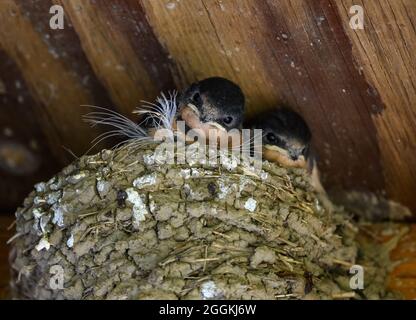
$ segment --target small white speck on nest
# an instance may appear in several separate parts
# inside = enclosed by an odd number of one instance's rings
[[[39,183],[34,186],[36,191],[39,193],[45,192],[46,190],[46,184],[45,182],[41,182]]]
[[[217,299],[221,297],[222,296],[222,292],[216,285],[213,281],[207,281],[201,285],[201,295],[202,299],[206,300],[207,299]]]
[[[260,174],[261,181],[262,180],[264,181],[267,180],[269,175],[266,171],[262,170]]]
[[[149,208],[150,212],[154,214],[157,208],[155,201],[152,199],[151,198],[150,194],[149,197]]]
[[[172,163],[174,160],[174,154],[173,147],[169,147],[171,146],[171,144],[167,142],[163,142],[160,146],[159,144],[160,150],[158,147],[155,151],[154,157],[155,161],[155,164],[162,165],[168,163]]]
[[[194,177],[198,177],[214,175],[214,172],[210,170],[201,169],[193,168],[191,170],[191,176]]]
[[[219,199],[225,199],[232,191],[237,189],[238,188],[237,184],[234,183],[230,185],[228,180],[221,178],[219,180],[218,178],[219,191],[217,195]]]
[[[203,174],[204,173],[199,170],[195,168],[192,168],[191,171],[191,176],[194,177],[199,177],[203,175]]]
[[[52,207],[54,214],[52,222],[58,226],[61,227],[65,226],[64,225],[64,214],[65,208],[56,204],[55,203]]]
[[[152,174],[145,175],[141,177],[137,178],[133,181],[133,186],[139,189],[144,188],[144,187],[156,184],[156,181],[157,177],[156,173],[152,173]]]
[[[133,225],[137,228],[140,224],[140,222],[145,220],[145,216],[149,213],[147,208],[142,198],[137,191],[132,188],[127,188],[126,192],[128,196],[127,201],[133,204]]]
[[[111,188],[111,184],[107,181],[103,180],[98,180],[96,184],[96,187],[98,192],[101,198],[108,194]]]
[[[182,169],[180,172],[181,177],[185,179],[189,179],[191,175],[191,169]]]
[[[72,248],[74,243],[74,237],[72,233],[71,235],[68,239],[66,243],[69,248]]]
[[[61,184],[57,177],[54,177],[50,179],[47,183],[48,187],[49,185],[50,190],[54,190],[55,191],[59,189],[61,185]]]
[[[44,211],[38,208],[36,208],[32,210],[33,215],[35,218],[39,218],[43,215]]]
[[[183,189],[186,194],[187,194],[190,199],[195,199],[195,197],[201,196],[197,193],[195,193],[189,185],[190,184],[184,184]]]
[[[49,250],[51,245],[50,245],[49,241],[45,238],[42,238],[36,246],[37,247],[35,247],[37,251],[42,251],[40,250],[46,249],[47,252]]]
[[[232,171],[236,169],[239,163],[238,162],[236,158],[236,157],[231,154],[228,153],[228,151],[226,152],[220,152],[220,159],[222,167],[229,171]]]
[[[244,207],[245,209],[251,212],[254,212],[256,209],[257,205],[257,201],[255,199],[251,198],[250,198],[245,202]]]
[[[202,146],[200,142],[197,141],[189,145],[186,149],[186,162],[187,162],[189,166],[194,166],[198,164],[202,165],[206,164],[207,160],[206,159],[206,155],[205,150],[206,152],[205,146]]]
[[[84,172],[80,172],[80,173],[67,177],[67,179],[66,179],[69,183],[74,184],[80,181],[86,177],[88,175]]]
[[[99,180],[98,182],[97,180],[97,191],[101,193],[102,192],[105,190],[106,183],[107,182],[103,180]]]
[[[46,226],[49,221],[50,221],[51,217],[46,215],[45,215],[40,218],[40,223],[39,223],[41,230],[42,234],[45,234],[46,232]]]
[[[38,205],[46,202],[42,197],[36,196],[33,201],[34,203],[34,204]]]
[[[315,199],[314,204],[315,207],[318,212],[322,211],[323,209],[318,199]]]
[[[147,165],[153,165],[155,162],[155,155],[153,154],[147,154],[143,155],[143,162]]]
[[[47,195],[47,197],[46,202],[50,205],[52,205],[58,202],[58,201],[61,197],[62,196],[60,191],[56,191],[56,192],[51,193]]]

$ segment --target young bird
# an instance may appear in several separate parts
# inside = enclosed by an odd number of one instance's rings
[[[281,107],[274,110],[264,112],[255,117],[247,126],[253,129],[263,129],[263,157],[267,160],[280,163],[284,166],[291,167],[301,167],[306,168],[308,162],[311,139],[312,136],[309,128],[301,116],[295,112],[285,107]]]
[[[136,123],[120,113],[97,106],[89,106],[96,110],[86,115],[84,119],[92,125],[106,125],[114,129],[106,132],[95,139],[95,144],[112,137],[122,137],[121,143],[132,142],[139,145],[152,142],[158,129],[166,129],[173,132],[177,131],[177,120],[184,120],[186,133],[189,129],[200,129],[205,136],[209,138],[209,130],[214,129],[218,138],[223,135],[229,138],[227,133],[232,129],[237,129],[241,128],[243,121],[245,98],[239,86],[229,80],[218,77],[211,77],[192,84],[177,97],[176,92],[171,92],[167,95],[162,93],[154,103],[143,101],[143,105],[132,112],[141,115],[141,123]]]
[[[246,126],[252,129],[263,129],[263,158],[269,161],[278,163],[285,167],[295,167],[307,169],[311,177],[311,183],[313,187],[321,196],[320,198],[326,209],[332,211],[332,206],[320,181],[316,159],[311,150],[311,143],[312,135],[308,126],[302,117],[297,113],[285,107],[280,107],[276,109],[264,112],[257,116],[250,122]]]
[[[178,120],[183,120],[189,129],[201,129],[208,137],[208,131],[212,129],[217,130],[219,135],[232,129],[238,129],[242,127],[244,112],[245,98],[239,86],[229,80],[219,77],[211,77],[198,82],[194,83],[182,93],[179,99],[178,113]]]

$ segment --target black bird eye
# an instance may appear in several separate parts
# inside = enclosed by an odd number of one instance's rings
[[[234,118],[232,116],[228,116],[223,119],[224,124],[229,125],[233,122]]]
[[[192,98],[193,101],[196,106],[198,106],[202,105],[202,99],[200,93],[195,93]]]
[[[266,136],[267,140],[272,143],[276,143],[277,142],[277,138],[275,134],[271,132],[269,132]]]

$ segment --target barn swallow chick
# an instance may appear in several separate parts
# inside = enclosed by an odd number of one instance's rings
[[[294,167],[307,169],[310,176],[311,185],[318,194],[321,201],[324,206],[329,212],[333,212],[333,207],[320,181],[320,177],[315,155],[311,151],[311,143],[312,135],[308,126],[302,117],[295,112],[285,107],[280,107],[278,109],[264,112],[259,115],[248,124],[248,127],[254,129],[263,129],[263,158],[269,161],[277,163],[285,167]]]
[[[279,163],[284,166],[289,167],[297,167],[306,168],[308,164],[308,160],[311,138],[312,136],[309,128],[301,116],[295,112],[285,107],[282,107],[275,110],[264,112],[259,115],[248,124],[251,129],[263,129],[263,157],[267,160]]]
[[[216,130],[219,137],[232,129],[237,129],[241,128],[243,121],[245,99],[240,87],[231,81],[220,77],[212,77],[192,84],[189,88],[184,91],[179,99],[179,111],[178,120],[184,121],[188,129],[201,129],[207,138],[209,135],[209,130]]]
[[[234,136],[228,134],[229,130],[242,128],[245,98],[239,86],[229,80],[218,77],[212,77],[192,84],[177,98],[176,92],[170,92],[166,95],[162,93],[154,103],[143,101],[142,106],[133,112],[141,117],[140,123],[135,123],[125,116],[116,112],[102,107],[92,106],[96,111],[87,114],[84,119],[93,126],[97,124],[111,126],[113,130],[106,132],[97,138],[97,143],[108,138],[116,136],[122,137],[122,143],[134,141],[138,145],[152,142],[159,129],[168,130],[172,132],[178,131],[177,121],[185,121],[185,134],[190,129],[200,129],[206,138],[210,136],[210,130],[215,130],[217,139],[227,137],[229,142]],[[234,134],[239,137],[239,132]]]

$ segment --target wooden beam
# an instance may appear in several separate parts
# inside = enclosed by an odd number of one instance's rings
[[[44,136],[43,142],[60,164],[65,165],[70,159],[62,145],[80,155],[88,149],[90,141],[101,131],[88,128],[80,119],[88,111],[80,104],[92,104],[110,107],[127,114],[144,99],[151,100],[162,90],[184,87],[194,80],[214,75],[226,76],[240,84],[247,96],[248,116],[281,103],[288,104],[303,115],[311,126],[327,188],[362,189],[381,193],[415,209],[416,199],[412,193],[416,186],[416,169],[413,163],[416,159],[415,124],[416,68],[412,57],[416,41],[415,3],[411,0],[384,0],[380,2],[343,0],[226,1],[214,0],[155,1],[143,0],[64,1],[60,0],[5,0],[0,2],[2,24],[0,28],[0,47],[18,68],[37,107],[32,108]],[[360,32],[349,29],[349,6],[362,3],[365,10],[366,28]],[[63,4],[65,11],[65,30],[49,30],[49,8],[53,3]]]
[[[48,141],[47,134],[38,113],[42,106],[31,96],[26,83],[16,64],[5,52],[0,50],[0,69],[2,73],[0,81],[3,90],[0,94],[0,191],[0,199],[1,209],[12,211],[23,202],[23,197],[31,191],[35,183],[48,178],[60,170],[61,165],[52,151],[54,147]]]
[[[188,82],[212,75],[221,75],[232,79],[241,85],[248,99],[248,115],[252,116],[263,109],[273,107],[282,101],[302,113],[312,128],[316,147],[320,156],[320,164],[327,178],[326,185],[331,187],[358,188],[380,191],[384,190],[384,177],[380,175],[381,167],[380,152],[377,141],[377,133],[371,115],[373,105],[383,108],[379,97],[368,93],[374,91],[355,67],[348,38],[343,30],[342,23],[336,9],[329,0],[316,2],[294,0],[282,1],[237,1],[229,2],[213,0],[183,1],[143,1],[150,24],[161,42],[177,64],[182,78]]]
[[[55,154],[62,157],[62,144],[78,154],[85,152],[86,141],[90,141],[96,136],[97,131],[91,130],[87,125],[82,123],[82,115],[86,113],[86,108],[80,105],[90,103],[94,100],[90,93],[82,84],[76,74],[58,58],[63,52],[55,52],[42,40],[42,35],[37,32],[34,26],[26,17],[15,1],[9,0],[0,1],[0,19],[2,23],[0,30],[0,46],[16,63],[26,82],[32,96],[43,107],[35,109],[41,122],[41,127],[44,131],[49,143],[54,149]],[[48,24],[49,20],[38,22]]]
[[[88,58],[97,76],[104,85],[113,100],[121,111],[128,114],[136,107],[140,106],[140,101],[144,99],[152,102],[161,90],[175,89],[171,74],[170,63],[162,48],[152,34],[151,30],[146,21],[144,12],[138,1],[106,1],[94,2],[79,0],[72,1],[54,1],[63,5],[66,13],[69,17],[81,41],[84,52]]]
[[[344,23],[344,29],[352,41],[354,54],[357,60],[358,66],[376,89],[385,105],[383,109],[373,106],[372,120],[376,129],[377,141],[380,151],[381,170],[379,174],[383,176],[386,182],[386,192],[389,197],[410,207],[416,212],[416,198],[413,193],[416,188],[416,166],[414,165],[416,158],[416,63],[415,55],[416,49],[416,2],[412,0],[382,0],[378,1],[364,0],[344,0],[340,1],[333,1],[333,5],[337,7]],[[352,5],[361,5],[364,10],[364,30],[354,30],[349,27],[350,16],[349,11]]]

